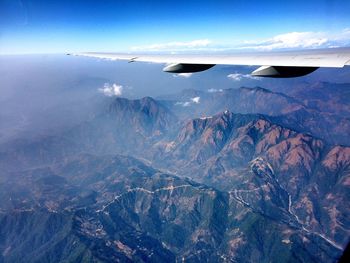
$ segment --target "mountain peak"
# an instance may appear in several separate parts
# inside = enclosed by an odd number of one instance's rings
[[[144,97],[140,99],[139,99],[141,103],[153,103],[157,104],[158,102],[154,99],[151,97],[148,96]]]
[[[118,119],[118,125],[123,125],[132,128],[132,131],[136,131],[139,132],[145,136],[156,135],[160,135],[164,133],[170,127],[177,123],[177,117],[165,106],[160,102],[150,97],[143,97],[145,98],[131,100],[123,98],[116,98],[110,106],[109,111],[110,116],[114,119]]]
[[[242,91],[260,92],[267,93],[273,93],[272,91],[258,86],[252,88],[248,87],[240,87],[239,89]]]
[[[115,113],[126,111],[131,112],[138,112],[142,111],[143,112],[154,113],[162,111],[171,113],[170,112],[163,104],[158,101],[157,101],[151,97],[144,97],[140,99],[133,99],[121,98],[117,97],[110,105],[110,112]]]

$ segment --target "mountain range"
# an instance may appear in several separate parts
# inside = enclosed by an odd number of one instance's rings
[[[350,178],[349,115],[348,106],[349,98],[348,85],[333,84],[319,83],[305,92],[296,89],[293,94],[274,92],[261,87],[204,91],[190,90],[154,99],[149,97],[140,99],[110,98],[90,117],[66,130],[29,140],[16,139],[0,145],[0,194],[3,201],[0,205],[0,262],[20,262],[24,257],[30,262],[282,262],[336,262],[349,242],[350,224],[349,196]]]

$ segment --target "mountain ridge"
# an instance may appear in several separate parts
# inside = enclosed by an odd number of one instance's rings
[[[280,117],[254,113],[234,113],[223,104],[219,113],[191,118],[197,107],[207,105],[199,92],[187,94],[200,97],[187,106],[175,105],[174,101],[160,101],[147,97],[136,100],[122,98],[108,99],[109,103],[91,118],[61,134],[40,138],[35,142],[11,144],[1,148],[0,161],[10,170],[0,172],[0,196],[3,201],[0,207],[0,248],[2,261],[15,261],[30,254],[34,262],[80,261],[102,262],[119,261],[127,262],[165,261],[174,262],[184,260],[196,262],[224,262],[229,259],[254,262],[277,262],[281,259],[297,262],[336,262],[347,244],[350,228],[347,222],[350,212],[346,206],[350,182],[350,147],[332,144],[311,134],[300,131],[297,118],[289,123],[298,129],[291,129],[282,123]],[[255,92],[277,96],[266,89],[243,90],[250,95]],[[194,111],[189,116],[183,109]],[[290,106],[297,102],[290,100]],[[33,247],[41,252],[35,253]],[[249,103],[242,108],[249,108]]]

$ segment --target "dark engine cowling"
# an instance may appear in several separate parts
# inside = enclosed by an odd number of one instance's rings
[[[306,75],[313,72],[319,68],[317,67],[296,67],[290,66],[292,67],[286,66],[262,66],[256,70],[251,73],[252,76],[262,77],[281,78],[287,78],[298,77]]]
[[[177,63],[175,64],[171,64],[167,66],[163,69],[164,72],[175,73],[191,73],[203,71],[211,68],[216,65],[214,64],[193,64],[181,63]]]

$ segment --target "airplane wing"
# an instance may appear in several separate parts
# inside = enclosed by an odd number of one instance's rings
[[[350,64],[350,48],[330,48],[328,49],[274,52],[250,52],[223,54],[222,53],[204,54],[158,54],[146,53],[142,54],[134,53],[107,53],[87,52],[72,54],[72,55],[92,57],[113,60],[127,60],[130,62],[148,62],[169,64],[162,71],[174,73],[189,73],[202,71],[210,68],[217,64],[222,65],[239,65],[262,66],[251,73],[253,76],[282,78],[287,77],[296,77],[305,75],[310,73],[321,67],[341,68]]]

